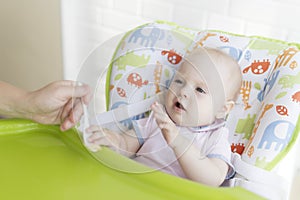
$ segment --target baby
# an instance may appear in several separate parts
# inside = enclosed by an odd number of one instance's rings
[[[230,145],[228,139],[228,130],[225,126],[225,118],[234,105],[239,94],[242,78],[239,66],[235,60],[228,55],[216,49],[210,48],[200,48],[194,50],[187,56],[174,77],[166,95],[164,106],[155,102],[151,107],[152,111],[149,117],[132,122],[135,128],[125,133],[120,134],[113,131],[96,126],[89,127],[86,131],[92,133],[88,141],[95,145],[102,145],[112,147],[127,156],[134,156],[133,159],[141,163],[164,172],[212,186],[218,186],[222,184],[224,180],[230,178],[234,173],[234,169],[230,163],[231,155]]]

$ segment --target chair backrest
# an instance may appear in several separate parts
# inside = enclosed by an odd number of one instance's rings
[[[270,170],[275,167],[286,154],[294,143],[299,133],[300,89],[300,60],[299,45],[260,37],[252,37],[228,33],[220,31],[197,30],[179,26],[173,23],[159,21],[154,23],[146,24],[126,33],[116,50],[107,76],[108,83],[106,88],[107,104],[107,109],[113,109],[125,104],[130,104],[152,96],[168,87],[173,75],[185,56],[194,48],[201,46],[206,46],[218,48],[226,52],[239,62],[243,76],[243,82],[238,100],[236,105],[227,118],[227,122],[230,132],[230,139],[232,151],[241,154],[243,160],[248,163],[264,169]],[[125,120],[124,125],[131,127],[131,120]],[[142,114],[133,118],[140,118],[146,115]]]

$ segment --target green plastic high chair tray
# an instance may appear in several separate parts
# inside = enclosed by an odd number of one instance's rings
[[[228,199],[232,200],[237,199],[261,199],[260,197],[239,187],[229,188],[214,188],[166,174],[158,171],[140,174],[128,173],[113,169],[95,159],[84,147],[76,131],[72,130],[65,132],[61,132],[57,126],[42,125],[27,120],[15,119],[5,119],[0,121],[0,199],[22,199],[57,200],[64,199],[69,200],[84,199],[88,200],[97,199],[141,199],[145,200],[164,199]],[[121,165],[132,167],[140,167],[139,164],[135,163],[129,159],[121,156],[108,149],[103,148],[99,153],[106,158],[106,163]]]

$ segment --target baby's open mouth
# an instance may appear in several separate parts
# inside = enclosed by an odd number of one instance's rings
[[[175,105],[175,107],[180,109],[185,110],[185,109],[181,103],[180,102],[176,102]]]

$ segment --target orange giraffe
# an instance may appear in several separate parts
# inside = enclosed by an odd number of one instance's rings
[[[240,94],[242,94],[242,100],[244,104],[244,110],[246,110],[252,107],[251,106],[249,103],[249,99],[252,83],[251,81],[243,81],[240,91]]]
[[[260,116],[253,130],[253,132],[250,138],[249,139],[247,146],[244,148],[249,150],[247,150],[247,151],[251,150],[249,149],[248,148],[251,144],[253,140],[253,139],[255,136],[258,128],[260,124],[262,118],[264,117],[265,113],[273,107],[273,104],[268,104],[264,106],[263,111]]]
[[[291,47],[289,48],[284,50],[284,52],[277,57],[275,61],[274,69],[272,70],[274,70],[282,66],[286,66],[287,64],[291,59],[299,50],[295,49],[297,48]]]
[[[250,159],[252,155],[253,155],[254,151],[254,146],[252,145],[249,149],[247,153],[247,154],[249,157]]]
[[[216,34],[214,33],[207,33],[205,36],[196,43],[197,44],[200,46],[203,46],[203,42],[207,40],[209,37],[216,36]]]
[[[154,82],[156,89],[156,93],[160,92],[161,91],[159,87],[160,85],[161,76],[162,72],[162,64],[158,61],[157,60],[156,66],[154,72]]]
[[[207,40],[209,37],[216,36],[216,34],[214,33],[207,33],[206,35],[197,42],[196,43],[196,44],[193,48],[193,50],[197,48],[198,46],[202,46],[201,47],[205,44],[202,43]],[[192,51],[187,50],[187,53],[190,53]]]

